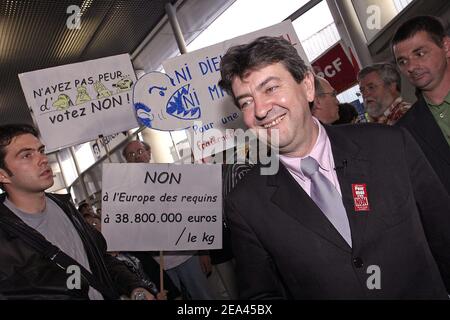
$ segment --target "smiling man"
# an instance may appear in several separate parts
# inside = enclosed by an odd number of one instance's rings
[[[134,298],[143,296],[148,299],[155,298],[143,287],[143,283],[128,271],[127,267],[113,257],[106,254],[106,242],[100,233],[86,224],[81,215],[65,196],[46,194],[45,190],[53,185],[53,174],[45,150],[34,128],[28,125],[0,125],[0,186],[6,193],[0,199],[0,294],[9,299],[118,299],[120,295],[129,295]]]
[[[221,87],[229,93],[242,113],[245,125],[270,137],[277,131],[280,139],[273,147],[279,150],[281,163],[279,172],[272,176],[260,175],[260,165],[253,168],[227,198],[226,209],[231,225],[233,252],[236,258],[240,297],[246,299],[365,299],[448,298],[446,288],[450,288],[450,199],[417,145],[405,129],[375,125],[333,126],[323,125],[311,115],[309,104],[315,97],[314,78],[292,45],[281,38],[261,37],[251,43],[230,48],[221,61]]]

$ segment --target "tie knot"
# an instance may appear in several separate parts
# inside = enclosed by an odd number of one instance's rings
[[[303,173],[307,178],[311,179],[311,176],[318,171],[318,166],[319,168],[318,162],[313,158],[311,157],[307,157],[301,160],[301,169]]]

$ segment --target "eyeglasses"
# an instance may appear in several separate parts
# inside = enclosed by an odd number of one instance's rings
[[[383,83],[379,83],[381,84],[370,84],[365,87],[365,86],[359,86],[360,94],[364,94],[364,92],[372,92],[376,90],[379,87],[385,84]]]
[[[337,91],[334,91],[330,92],[323,92],[318,94],[319,96],[322,95],[329,95],[334,98],[336,98],[338,94]]]
[[[135,152],[130,152],[127,154],[127,158],[131,159],[135,159],[137,155],[142,155],[145,151],[145,150],[141,148],[139,149]]]

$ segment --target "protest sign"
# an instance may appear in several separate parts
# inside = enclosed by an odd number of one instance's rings
[[[48,152],[96,139],[101,135],[105,136],[128,130],[139,126],[133,112],[132,101],[132,86],[137,81],[128,53],[104,58],[66,65],[19,74],[19,78],[25,96]]]
[[[221,177],[221,165],[201,165],[149,164],[135,163],[131,164],[105,163],[103,167],[102,218],[102,232],[108,242],[108,250],[115,251],[154,251],[199,250],[220,249],[222,245],[222,202]]]
[[[237,109],[232,100],[218,85],[220,78],[220,64],[221,58],[229,47],[250,42],[260,36],[277,36],[285,38],[296,48],[299,54],[306,62],[308,61],[290,20],[241,36],[167,60],[163,64],[166,74],[160,73],[149,73],[140,79],[135,88],[133,98],[138,119],[143,125],[160,130],[171,130],[188,129],[192,140],[197,142],[192,145],[195,159],[203,158],[234,146],[234,140],[233,131],[225,132],[225,129],[245,128],[241,112]]]
[[[90,146],[92,151],[95,156],[96,160],[106,155],[106,148],[110,151],[117,146],[128,137],[125,133],[118,133],[108,136],[99,138],[95,140],[90,142]]]

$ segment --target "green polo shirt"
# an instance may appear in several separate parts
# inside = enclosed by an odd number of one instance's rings
[[[439,127],[440,127],[450,147],[450,90],[442,103],[438,105],[431,104],[427,99],[425,99],[428,106]]]

